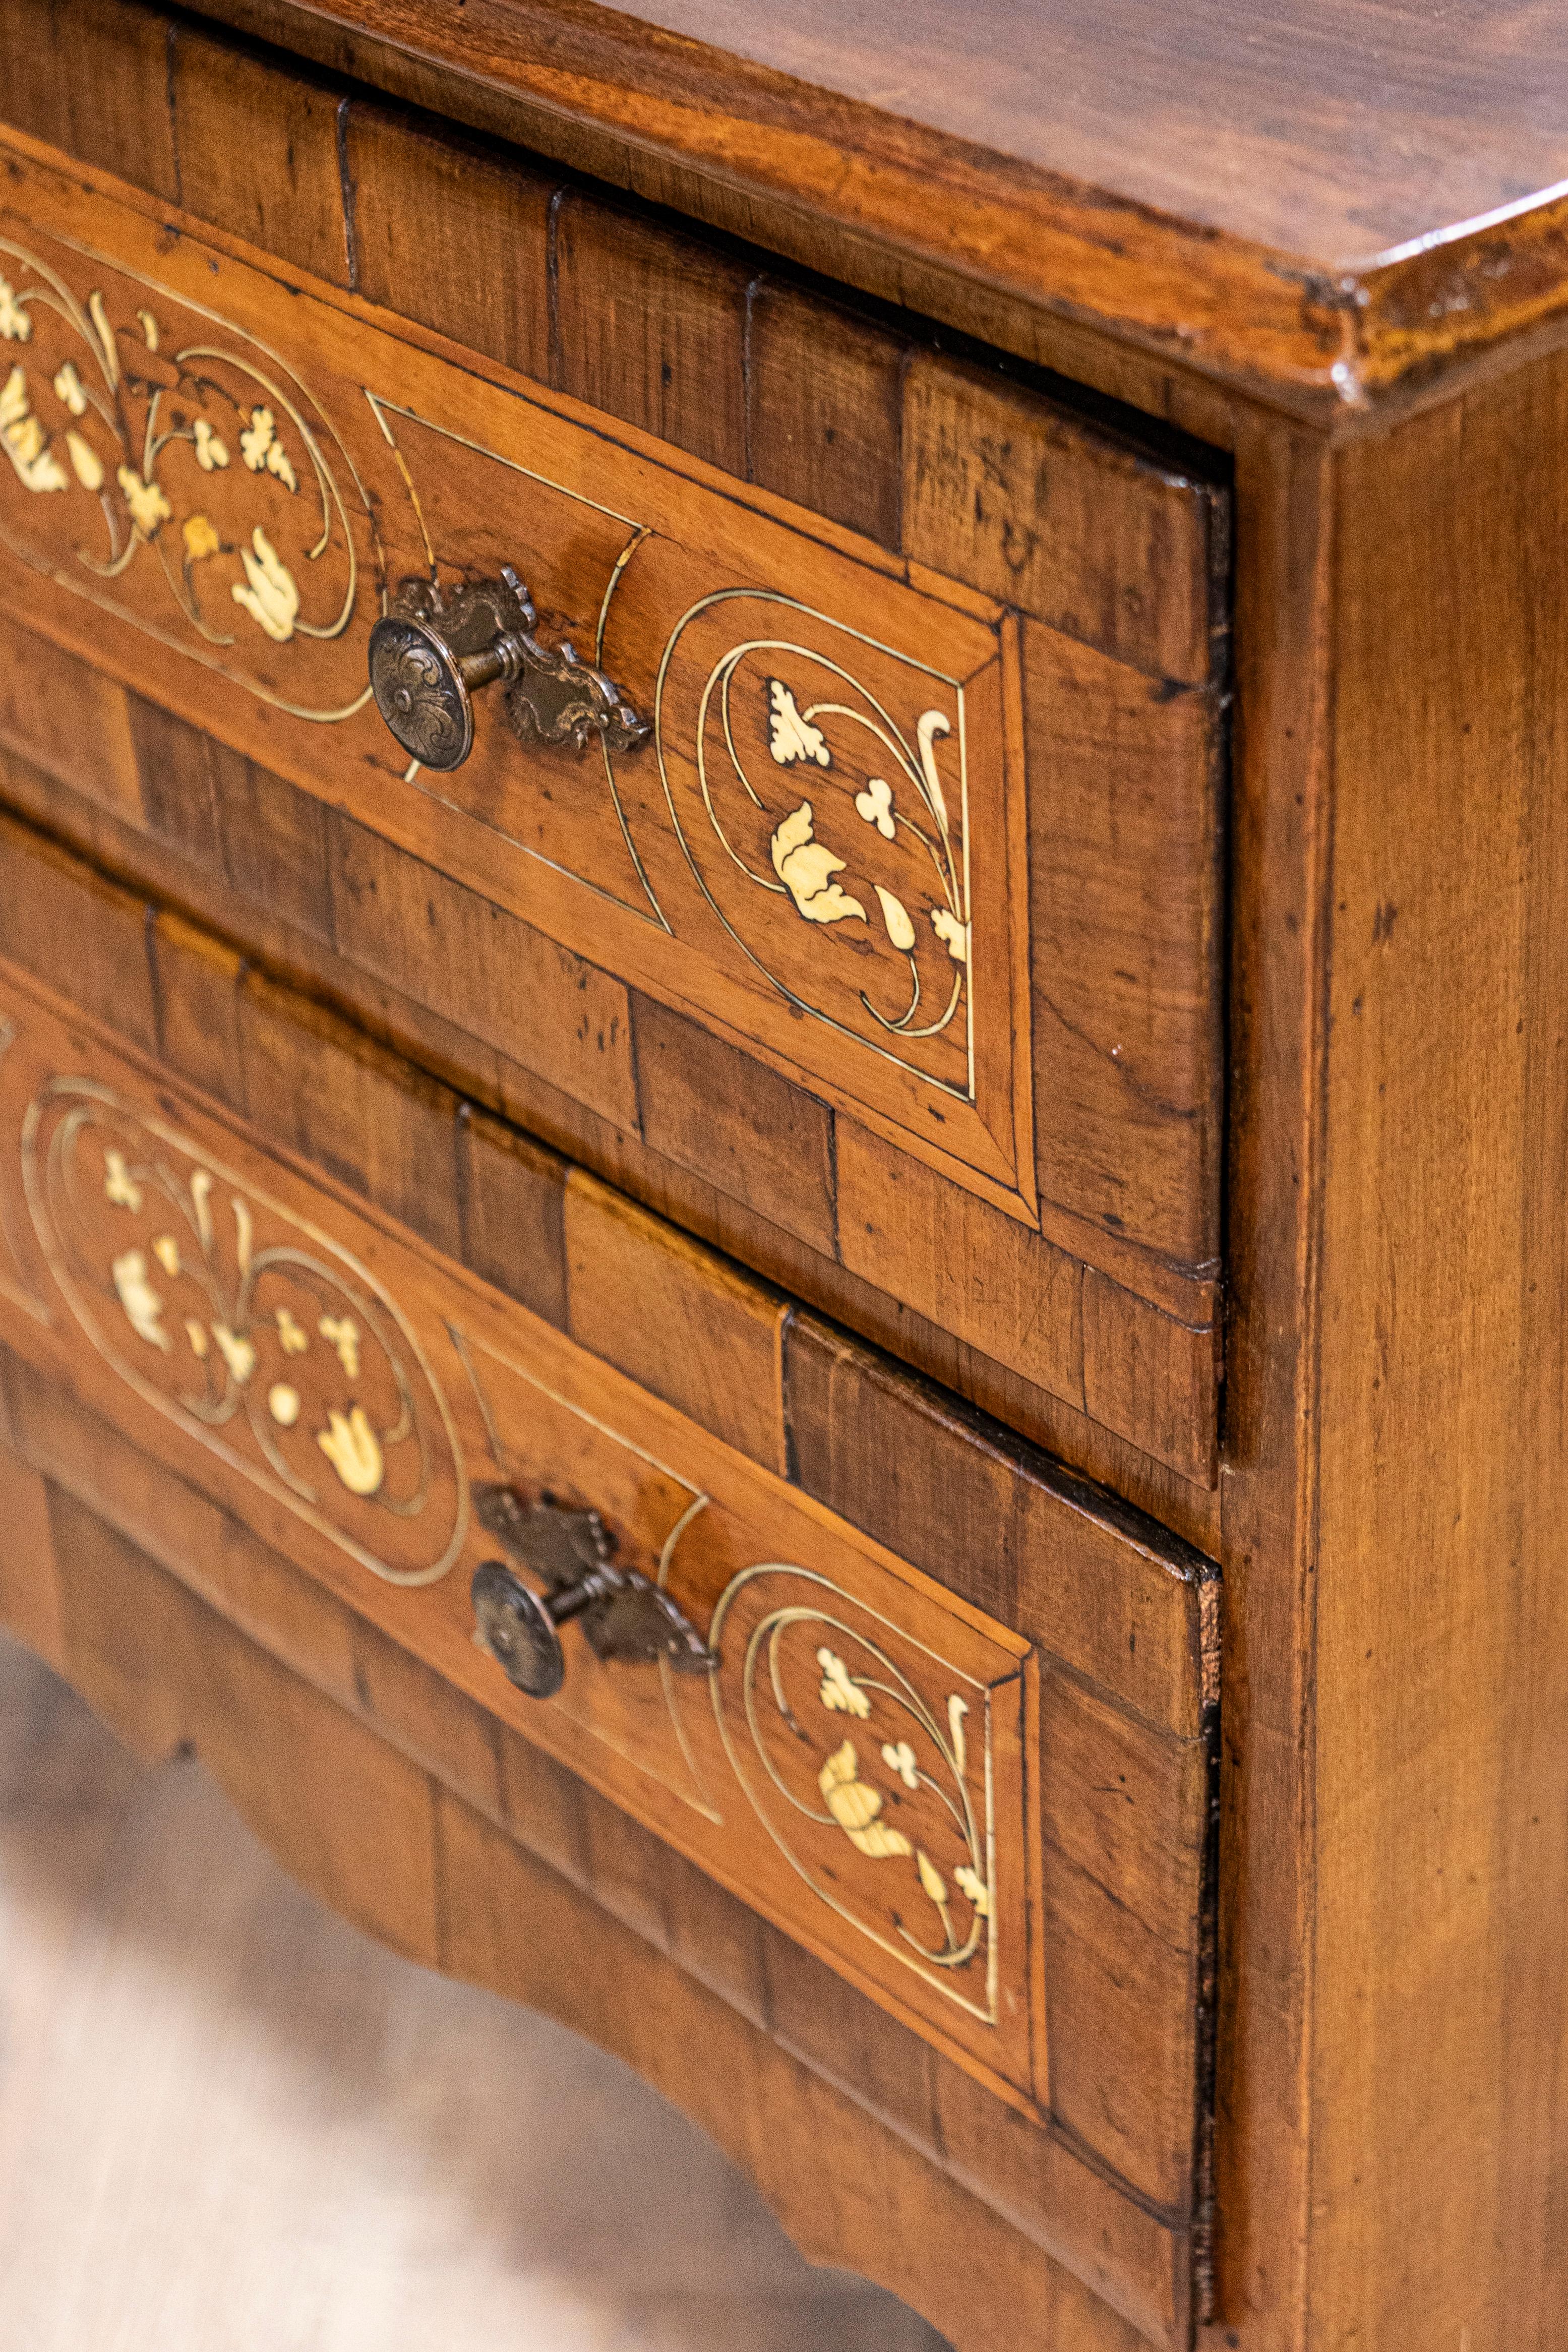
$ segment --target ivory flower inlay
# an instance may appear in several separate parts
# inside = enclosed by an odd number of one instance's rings
[[[360,1339],[357,1327],[352,1318],[325,1315],[321,1318],[318,1328],[321,1335],[334,1349],[345,1373],[350,1380],[357,1379],[360,1368]]]
[[[221,545],[219,535],[205,515],[197,512],[187,518],[183,528],[183,539],[187,560],[193,562],[203,561],[219,551]]]
[[[310,1346],[310,1339],[289,1309],[284,1307],[276,1308],[276,1321],[281,1348],[286,1356],[297,1356],[305,1353]]]
[[[111,1274],[120,1303],[137,1335],[167,1354],[174,1345],[161,1321],[163,1302],[148,1278],[146,1256],[140,1249],[130,1249],[112,1260]]]
[[[112,1204],[138,1213],[142,1208],[143,1196],[142,1189],[129,1174],[123,1152],[111,1149],[105,1151],[105,1198]]]
[[[53,381],[54,392],[73,417],[79,418],[85,414],[89,404],[87,395],[75,365],[68,361],[59,369]]]
[[[990,1898],[988,1887],[978,1873],[966,1864],[954,1869],[954,1878],[961,1890],[970,1901],[976,1914],[982,1917],[990,1917]]]
[[[276,422],[272,410],[265,405],[258,405],[251,410],[249,425],[240,436],[241,456],[247,468],[253,472],[265,471],[281,481],[290,492],[297,491],[298,484],[294,467],[276,433]]]
[[[874,887],[883,916],[886,928],[890,943],[903,953],[914,949],[916,939],[915,929],[907,909],[898,897],[879,883]]]
[[[909,1840],[879,1819],[884,1805],[880,1793],[858,1779],[858,1758],[852,1741],[846,1740],[823,1766],[817,1779],[832,1818],[860,1851],[875,1860],[909,1855],[913,1850]]]
[[[244,608],[275,643],[286,643],[292,637],[300,604],[299,587],[259,524],[252,531],[252,549],[240,551],[247,583],[235,583],[231,591],[233,600]]]
[[[353,1404],[346,1416],[336,1407],[329,1409],[329,1427],[317,1434],[317,1444],[327,1457],[343,1486],[351,1494],[365,1499],[374,1496],[382,1486],[384,1471],[381,1446],[362,1406]]]
[[[812,804],[806,801],[783,820],[772,837],[771,853],[774,870],[788,889],[798,912],[808,921],[826,925],[854,918],[865,920],[865,908],[830,877],[844,868],[846,861],[814,838]]]
[[[864,1720],[870,1714],[870,1699],[851,1677],[844,1662],[831,1648],[825,1645],[817,1650],[817,1663],[824,1671],[819,1695],[823,1706],[831,1711],[840,1711]]]
[[[237,1385],[242,1387],[248,1381],[258,1360],[256,1348],[249,1339],[232,1331],[226,1324],[217,1321],[212,1326],[213,1335],[228,1370]]]
[[[66,436],[67,448],[77,478],[82,488],[94,494],[101,490],[104,480],[104,468],[97,454],[82,435],[68,427]]]
[[[945,1882],[925,1853],[921,1850],[917,1855],[917,1868],[921,1885],[931,1901],[945,1915],[948,1908],[948,1891]]]
[[[884,778],[869,778],[866,789],[855,795],[854,803],[856,810],[865,822],[874,826],[889,841],[894,840],[897,828],[893,814],[891,787]]]
[[[0,339],[25,342],[30,340],[32,332],[32,320],[26,306],[19,300],[12,285],[5,278],[0,276]]]
[[[173,510],[168,499],[157,483],[149,481],[127,464],[117,468],[117,482],[126,499],[134,525],[145,539],[152,540],[163,522],[171,519]]]
[[[38,493],[67,489],[69,479],[48,446],[47,436],[38,418],[32,413],[24,370],[18,363],[12,368],[0,394],[0,439],[20,480],[28,490]]]
[[[772,758],[780,765],[808,760],[825,768],[831,766],[831,755],[821,730],[803,718],[791,689],[782,681],[774,677],[768,681],[771,712],[769,746]]]
[[[969,931],[967,924],[962,923],[945,908],[932,909],[931,919],[937,936],[943,940],[953,961],[967,965],[969,954]]]

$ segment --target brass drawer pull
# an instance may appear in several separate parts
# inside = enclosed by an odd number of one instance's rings
[[[446,592],[424,578],[404,581],[369,637],[369,675],[378,713],[397,740],[420,764],[440,772],[457,768],[468,757],[474,741],[472,695],[483,687],[501,681],[508,718],[521,740],[574,745],[579,753],[595,733],[612,752],[636,750],[651,730],[605,674],[579,660],[570,643],[552,651],[532,635],[536,614],[528,590],[509,565],[499,578]]]
[[[495,1659],[515,1686],[531,1697],[549,1698],[562,1688],[566,1664],[559,1628],[580,1616],[588,1643],[600,1660],[651,1664],[664,1658],[679,1672],[706,1673],[718,1660],[672,1598],[639,1572],[615,1564],[610,1538],[595,1511],[568,1509],[544,1501],[529,1505],[507,1486],[481,1488],[476,1498],[480,1521],[546,1588],[537,1594],[500,1559],[481,1562],[472,1580],[476,1643]]]

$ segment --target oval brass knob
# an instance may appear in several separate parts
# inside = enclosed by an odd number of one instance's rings
[[[532,635],[536,614],[527,589],[510,566],[499,577],[444,593],[429,580],[405,581],[371,632],[369,677],[378,712],[398,742],[418,763],[440,772],[457,768],[470,755],[474,738],[472,695],[489,684],[504,683],[506,717],[521,740],[573,745],[580,753],[595,734],[615,752],[635,751],[647,737],[650,728],[605,674],[579,660],[572,645],[548,649]]]
[[[672,1598],[639,1572],[616,1563],[608,1533],[593,1510],[572,1510],[542,1500],[529,1505],[510,1487],[496,1486],[478,1489],[475,1501],[481,1523],[503,1543],[510,1557],[541,1580],[546,1589],[536,1592],[503,1560],[486,1560],[476,1570],[471,1586],[476,1643],[496,1659],[516,1688],[535,1698],[552,1697],[563,1686],[566,1662],[559,1629],[581,1618],[585,1637],[599,1658],[648,1664],[662,1660],[681,1672],[706,1672],[718,1663],[714,1654]]]

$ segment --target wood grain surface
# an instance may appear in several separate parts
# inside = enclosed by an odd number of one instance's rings
[[[468,481],[480,456],[405,415],[416,354],[407,343],[373,346],[386,355],[406,457],[387,447],[346,376],[335,414],[373,499],[334,524],[350,616],[330,649],[307,635],[268,647],[253,633],[215,656],[178,606],[213,577],[210,539],[224,532],[234,596],[251,593],[238,570],[258,477],[235,465],[188,467],[181,528],[206,551],[153,592],[115,584],[110,616],[37,572],[58,573],[66,502],[14,493],[35,572],[21,604],[137,690],[131,754],[143,780],[106,779],[121,810],[736,1201],[766,1198],[777,1224],[853,1276],[899,1298],[981,1358],[1201,1484],[1212,1480],[1218,1372],[1226,502],[1218,486],[990,372],[918,351],[900,364],[897,437],[877,443],[898,513],[903,562],[878,557],[806,510],[736,509],[700,474],[670,472],[666,440],[615,461],[591,416],[558,403],[529,424],[526,456],[576,483],[550,526],[510,509],[480,546],[474,517],[512,478]],[[881,664],[866,688],[909,734],[942,663],[966,676],[952,716],[925,714],[963,749],[946,781],[962,882],[928,908],[931,877],[888,867],[893,897],[851,867],[834,924],[804,920],[770,876],[788,823],[816,829],[810,856],[891,856],[851,741],[780,776],[739,688],[727,738],[773,782],[775,805],[758,818],[732,783],[740,847],[700,722],[691,747],[681,716],[720,641],[668,622],[685,597],[731,597],[771,550],[776,585],[744,611],[762,626],[782,595],[821,598],[824,658],[873,659],[868,628],[914,649]],[[521,751],[497,719],[456,788],[437,793],[353,699],[361,638],[384,580],[415,566],[427,529],[457,560],[494,569],[516,553],[560,625],[593,635],[597,609],[605,660],[661,719],[658,770],[642,761],[605,783]],[[767,294],[730,262],[694,275],[689,240],[637,222],[638,237],[584,192],[551,204],[550,373],[700,454],[756,472],[751,451],[778,368],[753,380],[749,304]],[[954,1206],[1014,1269],[997,1293],[940,1263],[927,1297],[893,1279],[843,1172],[860,1164],[858,1132],[924,1160],[943,1181],[910,1180],[917,1217],[959,1184],[1039,1237],[1007,1234],[997,1216]],[[606,299],[621,259],[640,253],[637,287],[616,295],[636,314],[677,320],[694,303],[694,380],[705,388],[684,423],[682,368],[659,362],[659,396],[584,373],[570,344],[575,304]],[[335,368],[363,372],[369,328],[289,306],[301,362],[320,395]],[[339,224],[368,255],[376,237],[375,140],[405,137],[394,118],[345,116],[343,155],[366,163],[373,208],[362,218],[351,189]],[[474,431],[506,436],[512,406],[478,412],[472,375],[439,365],[421,399]],[[273,530],[300,580],[309,558],[289,483],[260,478]],[[819,470],[805,438],[792,434],[763,470],[812,495]],[[849,330],[842,314],[801,294],[788,314],[829,352]],[[715,367],[728,368],[741,423],[722,450],[709,447]],[[1087,1356],[1079,1296],[1085,1264],[1116,1287]],[[192,74],[185,114],[205,123],[228,86],[216,70]],[[226,259],[248,316],[270,318],[276,289]],[[156,243],[151,221],[96,215],[95,236]],[[151,677],[142,632],[196,652]],[[732,316],[710,351],[703,308],[726,286]],[[491,173],[498,232],[527,190]],[[810,433],[837,446],[848,382]],[[935,1008],[907,1037],[879,999]],[[17,747],[42,748],[22,697],[7,733]],[[271,102],[292,121],[290,83],[272,68]],[[39,180],[33,210],[81,201]],[[319,139],[303,84],[302,154]],[[431,133],[386,152],[433,158]],[[482,302],[472,331],[504,341]]]
[[[1306,2077],[1312,1977],[1310,1722],[1315,1657],[1312,1617],[1318,1538],[1312,1442],[1320,1360],[1317,1236],[1322,1154],[1323,969],[1331,927],[1332,771],[1329,735],[1334,467],[1322,440],[1264,414],[1237,416],[1237,472],[1247,528],[1237,541],[1237,728],[1233,787],[1227,1241],[1237,1300],[1227,1336],[1226,1468],[1222,1479],[1226,1688],[1217,1832],[1222,1903],[1215,2116],[1215,2319],[1205,2351],[1294,2352],[1310,2344],[1308,2291],[1311,2150]]]
[[[997,1503],[1022,1516],[1016,1593],[997,1613],[1016,1631],[1048,1617],[1065,1656],[1183,1737],[1194,1738],[1214,1692],[1205,1564],[1192,1547],[905,1370],[802,1312],[798,1305],[495,1119],[485,1117],[339,1015],[251,966],[181,919],[152,909],[13,824],[0,833],[5,877],[37,920],[11,936],[31,971],[54,984],[71,976],[70,943],[84,923],[97,940],[106,1019],[123,1003],[140,1029],[140,961],[151,964],[148,1039],[164,1064],[361,1196],[446,1248],[453,1197],[459,1237],[452,1255],[666,1399],[769,1470],[778,1470],[956,1590],[973,1593],[997,1555],[999,1525],[976,1526],[960,1550],[945,1529],[948,1487],[933,1483],[921,1535],[889,1425],[887,1459],[858,1444],[876,1394],[899,1401],[923,1460],[944,1424],[956,1449],[1007,1466]],[[795,1369],[811,1331],[832,1349],[843,1382],[836,1400],[808,1404],[795,1391]],[[1087,1590],[1080,1602],[1044,1568],[1054,1529],[1068,1529]],[[688,1320],[689,1347],[678,1354],[654,1334],[679,1306]],[[807,1444],[807,1418],[821,1442],[855,1448],[836,1472]],[[869,1503],[890,1472],[906,1500],[884,1517]],[[1111,1598],[1121,1580],[1142,1596],[1126,1624]],[[213,1039],[233,1043],[233,1058],[216,1071]],[[383,1123],[400,1146],[390,1151],[374,1139]],[[617,1266],[634,1297],[618,1304]]]
[[[1236,42],[1234,18],[1214,0],[1173,15],[1146,0],[1092,9],[1082,0],[1044,13],[1026,0],[1008,0],[959,19],[929,0],[897,7],[878,0],[831,10],[816,0],[786,0],[762,16],[734,0],[647,0],[619,14],[627,41],[645,25],[789,76],[814,91],[892,110],[914,123],[1239,238],[1346,264],[1510,205],[1561,180],[1568,156],[1542,99],[1568,71],[1568,49],[1557,26],[1522,5],[1489,10],[1454,39],[1382,0],[1294,0],[1269,9],[1246,44]],[[1378,120],[1405,134],[1371,152],[1355,138],[1375,76]]]
[[[1324,2336],[1537,2349],[1559,2341],[1568,2301],[1568,2256],[1558,2210],[1568,2090],[1560,2061],[1568,2022],[1561,1925],[1568,1887],[1568,1662],[1563,1570],[1565,1231],[1564,889],[1568,889],[1563,708],[1568,656],[1558,618],[1568,499],[1554,457],[1568,417],[1568,369],[1553,359],[1398,431],[1377,457],[1342,461],[1337,583],[1345,663],[1335,712],[1334,935],[1326,1064],[1320,1539],[1315,1621],[1316,1997],[1310,2062],[1315,2294]],[[1378,820],[1369,802],[1392,738],[1400,746],[1401,821]],[[1382,653],[1374,669],[1348,650],[1375,626]]]
[[[95,787],[85,793],[69,780],[73,765],[30,701],[10,740],[26,741],[49,770],[0,748],[0,776],[6,803],[100,872],[134,880],[163,916],[159,934],[205,941],[186,982],[198,1014],[171,1013],[199,1084],[222,1096],[237,1049],[238,1005],[215,972],[254,961],[347,1014],[353,1027],[446,1081],[487,1134],[497,1113],[515,1147],[517,1126],[800,1298],[817,1301],[844,1323],[1153,1515],[1200,1549],[1212,1550],[1219,1533],[1218,1492],[1194,1486],[1069,1405],[999,1366],[800,1241],[766,1213],[769,1203],[723,1190],[649,1147],[639,1132],[584,1112],[570,1096],[474,1036],[466,1025],[474,999],[459,962],[448,967],[455,993],[426,990],[448,1009],[437,1013],[403,991],[390,942],[365,965],[348,961],[332,940],[365,936],[335,881],[324,891],[279,889],[275,902],[237,894],[224,879],[227,864],[261,871],[276,858],[280,875],[310,799],[242,768],[262,789],[242,795],[249,810],[245,830],[201,866],[178,845],[192,840],[205,860],[212,828],[200,811],[179,811],[172,839],[126,822]],[[526,1221],[545,1213],[514,1148],[493,1173],[476,1173],[459,1138],[459,1200],[474,1249],[505,1264],[505,1224],[515,1197]],[[513,1265],[504,1284],[532,1305],[531,1279],[552,1282],[552,1257],[532,1269]],[[776,1161],[781,1205],[799,1199],[800,1162]],[[685,1030],[682,1059],[701,1068],[700,1032]],[[186,750],[174,772],[201,780],[208,770]],[[621,1068],[619,1040],[609,1030],[613,1069]],[[201,916],[199,929],[184,922],[178,908]],[[38,839],[26,832],[5,836],[14,845]],[[631,1010],[644,1023],[649,1009],[638,999]],[[555,1034],[581,1044],[575,1025]],[[374,843],[359,840],[355,865]],[[635,1093],[637,1065],[626,1064]]]
[[[1289,0],[1237,34],[1222,0],[1173,13],[1151,0],[1043,11],[1024,0],[967,16],[873,0],[831,13],[811,0],[757,15],[685,0],[628,12],[575,0],[479,0],[435,21],[409,0],[352,8],[331,0],[208,0],[205,13],[488,131],[537,146],[815,262],[831,229],[838,273],[936,310],[962,305],[970,288],[1137,342],[1166,366],[1204,371],[1324,414],[1364,404],[1563,310],[1563,134],[1551,98],[1564,74],[1563,39],[1552,14],[1521,4],[1466,13],[1460,28],[1381,0]]]

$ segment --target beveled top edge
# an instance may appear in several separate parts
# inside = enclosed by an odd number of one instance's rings
[[[1460,220],[1435,224],[1348,260],[1292,249],[1079,177],[892,110],[908,94],[847,95],[648,19],[697,17],[699,0],[664,0],[637,15],[583,0],[476,0],[437,13],[418,0],[194,0],[198,12],[480,130],[613,175],[617,152],[651,166],[679,208],[684,190],[721,190],[727,223],[742,215],[757,241],[793,254],[826,227],[926,272],[942,272],[1083,329],[1098,330],[1176,364],[1323,422],[1370,407],[1568,310],[1568,180],[1560,178]],[[733,30],[735,0],[700,12]],[[1289,0],[1293,7],[1335,13],[1342,0]],[[861,17],[883,0],[856,0]],[[1150,176],[1129,168],[1125,188]],[[795,16],[815,0],[789,0]]]

